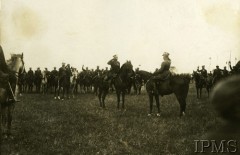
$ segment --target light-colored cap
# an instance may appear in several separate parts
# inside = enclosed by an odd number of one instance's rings
[[[169,56],[169,53],[168,52],[164,52],[162,56]]]

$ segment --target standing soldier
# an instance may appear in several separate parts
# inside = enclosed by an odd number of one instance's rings
[[[59,76],[58,75],[58,70],[57,72],[56,67],[53,67],[55,68],[51,71],[51,75],[55,77]]]
[[[28,88],[28,92],[31,93],[33,92],[33,87],[34,77],[34,73],[31,67],[30,67],[28,72],[27,73],[27,80]]]
[[[59,95],[61,88],[63,88],[63,91],[62,100],[64,100],[65,89],[66,85],[66,68],[65,63],[62,63],[62,67],[59,68],[59,73],[58,71],[59,75],[58,74],[59,78],[59,87],[58,94]],[[60,98],[60,96],[58,96],[58,98],[59,100]]]
[[[36,71],[35,72],[35,78],[36,92],[39,93],[40,93],[41,82],[42,78],[42,73],[39,67],[38,67]]]
[[[70,88],[70,79],[72,75],[72,73],[71,68],[69,63],[66,67],[66,88],[67,98],[70,98],[69,94]]]
[[[59,84],[58,81],[58,72],[56,68],[55,66],[54,68],[50,73],[50,85],[51,89],[50,87],[52,93],[52,89],[54,89],[54,94],[55,92],[54,96],[55,94],[54,98],[56,99],[57,98],[56,95],[56,91]]]
[[[211,77],[213,76],[212,71],[210,71],[208,75]]]
[[[2,88],[6,89],[9,99],[9,102],[11,99],[11,102],[18,102],[17,98],[16,100],[15,97],[15,96],[13,92],[11,91],[12,89],[9,82],[9,70],[5,60],[5,58],[2,47],[1,46],[0,44],[0,88]]]

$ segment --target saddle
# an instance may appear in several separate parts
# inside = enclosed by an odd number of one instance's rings
[[[5,73],[4,74],[1,70],[0,72],[0,88],[6,88],[9,80],[9,75]]]
[[[172,91],[171,87],[170,86],[170,79],[172,75],[170,71],[169,73],[164,76],[160,77],[161,78],[157,77],[156,80],[154,77],[155,85],[154,87],[155,91],[156,92],[162,96],[163,96],[163,91],[164,93],[165,94],[169,92],[170,94]]]

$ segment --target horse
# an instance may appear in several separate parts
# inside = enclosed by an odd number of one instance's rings
[[[206,88],[208,96],[209,98],[209,93],[211,89],[212,85],[212,78],[209,76],[205,79],[201,74],[196,72],[197,71],[193,71],[193,77],[195,81],[195,85],[197,92],[197,98],[201,98],[202,94],[202,88]]]
[[[136,91],[135,89],[136,93],[136,94],[140,95],[141,93],[142,85],[143,87],[150,78],[151,78],[152,74],[152,73],[142,70],[138,71],[137,71],[135,75],[135,79]]]
[[[53,88],[54,92],[54,99],[57,99],[59,86],[59,79],[58,75],[51,73],[50,74],[50,82],[51,92]]]
[[[2,134],[2,132],[7,134],[5,135],[10,138],[11,134],[12,117],[15,104],[15,103],[9,100],[9,91],[13,91],[11,92],[16,95],[14,96],[17,97],[19,93],[19,85],[18,87],[19,74],[20,74],[24,71],[24,67],[23,54],[13,54],[12,53],[11,58],[8,62],[7,60],[7,64],[10,70],[9,77],[9,84],[7,81],[6,84],[11,85],[1,88],[0,89],[0,106],[1,112],[0,127],[1,132],[0,133],[0,137]],[[2,129],[3,127],[3,131]]]
[[[95,82],[96,86],[97,84],[98,90],[98,97],[100,105],[100,107],[105,108],[105,99],[109,91],[110,86],[109,82],[105,80],[105,77],[108,76],[104,74],[104,75],[96,77]]]
[[[72,75],[70,78],[70,88],[73,99],[74,97],[74,93],[78,92],[76,91],[77,89],[76,90],[77,84],[77,76],[78,74],[75,70],[74,72],[73,70]]]
[[[147,81],[146,86],[146,90],[148,94],[150,106],[150,111],[148,115],[150,116],[152,115],[153,103],[153,97],[155,97],[157,107],[158,111],[157,116],[160,116],[160,110],[159,95],[163,96],[166,95],[175,94],[176,97],[180,105],[180,117],[184,115],[185,115],[186,104],[186,100],[189,88],[190,78],[191,77],[187,74],[176,74],[174,75],[170,75],[167,80],[166,78],[164,81],[156,82],[152,77]],[[157,89],[157,91],[155,90],[154,85],[156,85]]]
[[[122,98],[122,109],[125,109],[125,95],[127,90],[131,84],[132,79],[131,78],[134,72],[133,69],[133,65],[132,67],[131,61],[128,61],[122,65],[116,77],[116,78],[113,79],[113,83],[116,90],[117,98],[117,107],[119,110],[120,100],[120,95]]]

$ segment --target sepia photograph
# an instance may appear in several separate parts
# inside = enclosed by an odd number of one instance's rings
[[[185,155],[202,154],[240,154],[240,148],[240,0],[209,0],[205,1],[193,0],[0,0],[0,155],[68,155],[97,154],[101,155],[116,154]]]

